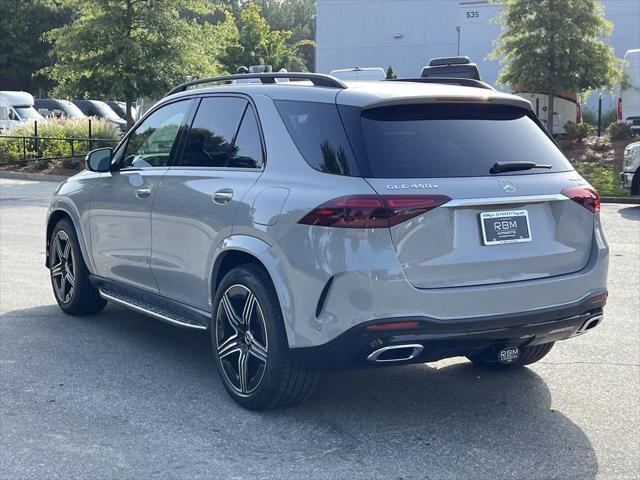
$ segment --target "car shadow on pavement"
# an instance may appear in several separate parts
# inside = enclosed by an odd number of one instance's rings
[[[640,206],[631,206],[633,207],[629,207],[621,208],[619,211],[620,215],[624,218],[630,220],[640,220]]]
[[[213,368],[208,334],[172,327],[110,304],[101,315],[69,318],[52,305],[8,312],[0,315],[3,409],[20,411],[20,417],[4,415],[6,448],[16,449],[20,463],[6,465],[15,476],[25,461],[51,469],[41,459],[57,460],[57,456],[66,458],[68,476],[99,470],[104,477],[123,475],[116,465],[127,464],[127,474],[149,472],[152,464],[167,478],[195,476],[215,472],[217,477],[259,478],[494,478],[594,478],[599,465],[588,437],[570,418],[551,408],[551,394],[543,378],[530,369],[487,371],[463,361],[323,374],[315,392],[303,405],[260,413],[243,410],[229,399]],[[65,452],[58,453],[61,436],[92,452],[70,464]],[[237,451],[254,451],[252,456],[242,458],[243,470],[237,473]],[[163,462],[179,456],[179,464]],[[35,418],[27,422],[23,420],[29,413]]]

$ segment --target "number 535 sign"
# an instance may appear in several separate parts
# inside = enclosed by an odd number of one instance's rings
[[[482,21],[482,13],[481,9],[476,8],[470,9],[461,9],[461,13],[460,18],[461,23],[474,23]]]

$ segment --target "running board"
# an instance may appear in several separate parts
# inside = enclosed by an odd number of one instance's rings
[[[207,330],[206,326],[194,323],[190,319],[185,316],[158,306],[113,290],[105,288],[99,288],[99,294],[105,299],[160,320],[169,324],[192,329],[203,330]]]

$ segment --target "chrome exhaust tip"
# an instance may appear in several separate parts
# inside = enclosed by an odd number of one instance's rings
[[[379,363],[407,361],[416,358],[423,350],[423,345],[417,344],[407,344],[403,345],[396,345],[379,348],[370,354],[367,358],[368,361]]]
[[[597,326],[603,318],[603,314],[598,314],[586,320],[580,328],[576,332],[575,336],[580,335],[585,333],[589,330]]]

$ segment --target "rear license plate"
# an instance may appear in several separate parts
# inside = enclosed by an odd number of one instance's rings
[[[482,212],[480,216],[484,245],[496,245],[531,241],[531,235],[528,214],[527,210],[503,210],[505,211]]]

